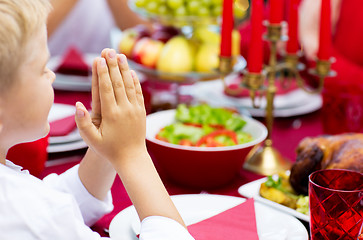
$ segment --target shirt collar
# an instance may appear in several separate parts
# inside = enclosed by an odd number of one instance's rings
[[[6,164],[5,165],[9,168],[15,171],[28,174],[30,172],[27,170],[23,170],[23,167],[17,165],[8,160],[6,160]]]

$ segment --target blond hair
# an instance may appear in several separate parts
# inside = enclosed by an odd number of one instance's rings
[[[0,93],[11,86],[19,67],[22,63],[26,53],[25,50],[27,43],[36,32],[40,30],[42,26],[46,23],[46,19],[51,8],[49,0],[0,0],[0,77]]]

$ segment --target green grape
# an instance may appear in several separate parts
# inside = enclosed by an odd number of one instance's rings
[[[222,6],[214,6],[212,9],[213,16],[220,16],[222,13]]]
[[[147,0],[135,0],[135,6],[139,8],[144,8],[147,2]]]
[[[187,16],[188,14],[188,13],[187,9],[183,6],[180,7],[174,10],[174,15],[177,16]]]
[[[184,1],[182,0],[167,0],[167,4],[171,9],[176,10],[180,7],[182,7],[184,3]]]
[[[199,2],[203,5],[208,8],[208,7],[212,6],[212,0],[199,0]]]
[[[147,3],[145,7],[145,8],[149,13],[153,13],[154,14],[158,12],[158,8],[159,6],[155,1],[151,1]]]
[[[222,4],[223,0],[211,0],[212,4],[215,6],[222,6]]]
[[[194,0],[187,2],[187,9],[191,16],[192,15],[197,15],[199,10],[200,4],[201,3],[197,0]]]
[[[163,16],[168,15],[169,11],[168,7],[165,5],[159,5],[158,14]]]
[[[205,7],[206,6],[202,6],[200,8],[199,7],[198,16],[205,17],[210,16],[210,13],[209,8]]]

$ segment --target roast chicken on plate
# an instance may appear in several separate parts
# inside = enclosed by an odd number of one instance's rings
[[[317,170],[324,169],[347,169],[357,171],[363,173],[363,134],[357,133],[348,133],[344,134],[331,136],[309,137],[306,138],[301,141],[297,148],[297,156],[296,161],[291,170],[290,179],[290,183],[296,192],[306,195],[308,194],[308,178],[309,174]]]

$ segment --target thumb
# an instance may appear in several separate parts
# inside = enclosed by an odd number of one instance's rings
[[[92,120],[89,113],[85,107],[81,102],[77,102],[76,105],[76,109],[75,120],[81,136],[83,139],[89,146],[94,144],[93,143],[98,140],[97,139],[99,134],[97,129],[92,122]]]

